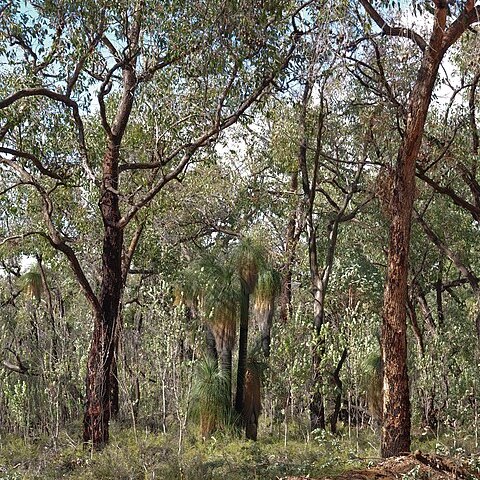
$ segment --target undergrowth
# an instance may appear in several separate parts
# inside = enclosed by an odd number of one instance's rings
[[[361,432],[359,438],[347,435],[333,436],[324,432],[314,432],[308,442],[300,439],[291,439],[285,444],[283,438],[263,437],[256,442],[246,441],[233,434],[219,434],[204,442],[198,439],[198,432],[191,432],[184,437],[180,453],[178,438],[172,435],[138,431],[114,425],[111,430],[111,443],[100,452],[92,453],[84,449],[80,441],[75,439],[65,430],[54,443],[50,438],[24,439],[10,435],[2,435],[0,446],[0,480],[59,479],[94,480],[237,480],[251,479],[272,480],[290,475],[299,475],[315,477],[340,473],[367,465],[378,459],[378,440],[370,430]],[[453,444],[451,436],[446,435],[441,439],[415,439],[414,447],[433,452],[440,450],[452,455],[468,456],[470,444],[462,444],[457,439]]]

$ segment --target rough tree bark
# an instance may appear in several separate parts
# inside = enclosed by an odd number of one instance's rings
[[[87,365],[86,388],[86,406],[84,418],[84,429],[83,438],[85,442],[91,442],[95,448],[101,447],[108,442],[108,423],[111,415],[112,365],[114,361],[115,349],[117,345],[116,331],[123,284],[122,279],[122,266],[123,232],[117,225],[120,215],[118,193],[118,178],[119,142],[110,141],[103,163],[103,184],[101,204],[101,209],[104,226],[104,234],[102,260],[102,283],[99,297],[100,311],[95,315],[93,335]]]
[[[368,0],[360,0],[367,13],[382,31],[386,35],[411,38],[423,52],[421,64],[408,103],[405,132],[397,157],[392,190],[389,201],[391,216],[387,271],[384,298],[382,330],[382,352],[384,365],[383,400],[384,413],[382,430],[381,453],[384,458],[397,455],[410,450],[410,407],[407,365],[406,316],[407,292],[408,262],[413,207],[415,192],[415,169],[431,98],[440,63],[449,47],[458,40],[468,26],[478,20],[479,9],[473,0],[468,0],[458,18],[447,27],[447,14],[448,6],[446,0],[433,0],[434,17],[431,35],[428,44],[421,36],[409,29],[391,27],[383,19]]]

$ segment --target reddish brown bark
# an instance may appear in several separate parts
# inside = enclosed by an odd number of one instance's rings
[[[469,1],[456,20],[447,28],[447,2],[433,1],[435,11],[431,37],[428,44],[414,32],[390,28],[368,0],[360,0],[368,14],[384,34],[392,36],[406,36],[413,39],[421,49],[423,53],[421,65],[409,99],[406,122],[406,128],[397,158],[390,205],[391,219],[387,273],[384,297],[384,304],[382,328],[382,350],[384,365],[384,396],[383,400],[384,416],[382,431],[381,452],[383,457],[395,456],[410,449],[410,408],[407,363],[406,317],[408,262],[413,207],[415,192],[415,169],[433,89],[440,64],[448,48],[457,41],[470,24],[478,21],[479,7],[475,7],[473,1]]]
[[[407,364],[406,312],[407,296],[408,262],[413,206],[415,191],[415,166],[420,147],[430,101],[440,62],[443,56],[441,48],[446,16],[446,8],[436,8],[436,22],[430,43],[424,53],[421,66],[409,100],[406,129],[404,139],[398,154],[390,206],[391,218],[387,274],[384,298],[382,333],[382,349],[384,368],[383,397],[383,409],[384,413],[382,430],[381,451],[383,457],[395,456],[410,450],[410,431],[411,427],[409,389]]]
[[[440,61],[439,54],[429,48],[423,60],[417,80],[411,95],[404,141],[398,155],[391,201],[390,205],[392,214],[391,220],[387,275],[384,297],[382,332],[382,344],[384,368],[384,392],[383,409],[384,413],[381,451],[383,458],[410,451],[410,407],[407,365],[406,316],[408,269],[408,259],[411,230],[411,223],[415,190],[415,165],[420,146],[430,100]]]
[[[246,438],[256,441],[257,439],[258,422],[261,411],[261,379],[258,371],[247,367],[245,374],[244,404],[243,415],[246,431]]]
[[[111,413],[112,387],[115,392],[115,385],[112,385],[114,360],[117,346],[116,330],[123,284],[122,279],[122,265],[123,231],[116,226],[120,216],[118,194],[114,193],[118,187],[118,169],[119,147],[110,141],[103,163],[104,171],[104,187],[102,191],[101,210],[104,223],[104,233],[102,263],[102,281],[99,299],[101,313],[97,314],[94,319],[94,330],[87,364],[86,387],[86,403],[83,438],[85,442],[91,442],[94,448],[102,448],[108,441],[108,426]]]

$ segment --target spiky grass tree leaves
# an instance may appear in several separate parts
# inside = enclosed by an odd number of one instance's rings
[[[208,438],[216,429],[224,427],[229,423],[230,415],[229,379],[224,371],[218,369],[216,362],[209,358],[205,358],[197,364],[195,382],[192,393],[192,411],[199,420],[201,437],[204,439]]]
[[[256,425],[258,420],[260,396],[260,382],[255,374],[248,370],[247,356],[248,342],[248,330],[250,310],[250,297],[257,286],[258,279],[262,278],[257,301],[264,315],[268,317],[264,322],[267,333],[261,337],[268,337],[268,346],[274,298],[279,289],[280,282],[278,274],[267,266],[267,252],[261,243],[252,238],[244,238],[234,249],[230,257],[220,256],[204,255],[199,262],[193,263],[185,274],[182,287],[176,288],[176,302],[180,301],[186,304],[196,301],[207,325],[214,337],[218,356],[218,369],[226,377],[228,386],[227,390],[231,392],[232,352],[235,343],[236,323],[240,309],[240,328],[235,409],[244,426],[249,428],[248,438],[256,438]],[[246,394],[249,399],[247,410],[244,409]],[[246,391],[246,382],[250,390]]]
[[[235,342],[237,317],[240,294],[240,284],[236,270],[226,259],[220,256],[205,255],[198,261],[193,263],[184,273],[181,286],[177,287],[176,299],[187,305],[196,305],[203,320],[215,339],[215,344],[218,356],[219,369],[227,380],[227,390],[231,393],[232,365],[232,352]]]
[[[37,270],[33,269],[22,275],[21,280],[21,287],[25,294],[32,299],[35,299],[37,303],[41,300],[42,293],[44,289],[43,281],[40,273]]]
[[[365,391],[370,412],[376,421],[381,422],[383,414],[383,394],[382,390],[383,386],[383,362],[381,354],[377,352],[374,352],[366,357],[363,363],[363,367],[362,386]]]
[[[276,297],[280,294],[281,286],[281,278],[279,272],[271,267],[259,272],[256,288],[254,294],[254,313],[255,321],[260,331],[261,339],[261,347],[265,357],[269,357],[270,353],[270,337]]]
[[[269,309],[271,303],[279,293],[281,285],[281,280],[279,272],[272,268],[267,268],[259,273],[257,284],[255,291],[255,307],[259,310],[265,310]]]
[[[246,237],[239,243],[233,252],[233,259],[243,284],[248,294],[252,294],[256,286],[259,273],[265,266],[267,261],[267,251],[261,242],[257,239],[253,237]]]
[[[200,304],[205,315],[205,319],[214,334],[218,351],[232,350],[235,342],[236,322],[238,311],[238,303],[240,296],[240,286],[234,268],[225,259],[209,256],[203,258],[200,264],[200,270],[198,278],[200,284],[198,288],[199,292]]]

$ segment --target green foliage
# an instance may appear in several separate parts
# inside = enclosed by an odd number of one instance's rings
[[[377,352],[373,352],[365,358],[363,365],[363,375],[361,381],[361,385],[366,394],[368,406],[371,414],[377,422],[381,422],[383,409],[383,398],[382,394],[383,390],[383,364],[381,355]]]
[[[273,480],[287,476],[308,476],[315,478],[339,474],[348,475],[348,470],[367,467],[377,455],[372,434],[365,431],[360,438],[323,434],[308,443],[294,439],[285,447],[281,438],[270,438],[252,442],[245,442],[229,435],[219,434],[204,442],[193,438],[183,453],[179,456],[176,446],[177,438],[166,435],[143,434],[137,439],[133,430],[113,427],[111,444],[103,450],[92,455],[65,432],[61,433],[57,448],[53,448],[47,438],[26,441],[10,436],[3,436],[0,448],[0,475],[2,479],[17,480],[32,480],[36,479],[53,480],[60,478],[82,480],[139,479],[164,479],[211,480],[256,478],[260,480]],[[425,452],[449,454],[463,460],[474,468],[478,466],[478,454],[472,454],[472,443],[459,437],[455,441],[450,434],[429,443],[415,438],[415,447]]]
[[[258,239],[251,237],[248,237],[241,239],[240,243],[236,246],[232,254],[234,264],[235,264],[241,279],[246,289],[249,294],[253,293],[257,284],[259,272],[263,269],[267,260],[267,253],[265,247]]]
[[[264,268],[259,273],[256,287],[254,292],[255,306],[258,309],[262,309],[270,305],[280,292],[281,284],[281,280],[280,275],[277,270],[270,268]]]
[[[31,270],[23,274],[21,278],[21,287],[27,296],[33,299],[33,298],[38,302],[40,301],[44,287],[42,278],[40,272],[36,269],[31,269]]]
[[[61,478],[84,480],[135,479],[169,479],[208,480],[257,478],[264,480],[271,480],[288,475],[309,475],[315,477],[359,466],[361,462],[352,454],[353,444],[346,438],[338,441],[328,438],[307,444],[301,441],[292,441],[286,448],[277,440],[245,442],[229,435],[219,434],[206,441],[194,440],[180,456],[176,449],[176,438],[163,435],[144,434],[137,441],[132,430],[112,428],[112,443],[100,452],[90,455],[77,443],[63,439],[56,450],[44,439],[34,443],[18,441],[11,437],[5,438],[0,449],[1,478],[21,478],[28,480],[39,478],[50,480]],[[362,452],[367,456],[372,455],[371,446]]]
[[[334,6],[315,2],[302,11],[299,2],[289,0],[258,2],[251,0],[142,2],[140,38],[134,53],[128,38],[137,3],[86,0],[22,2],[13,0],[0,7],[0,101],[26,88],[43,88],[68,97],[67,102],[40,95],[21,99],[0,110],[0,147],[18,149],[20,154],[0,153],[0,476],[7,478],[276,478],[291,474],[319,475],[356,462],[355,457],[377,441],[366,434],[367,404],[380,417],[381,375],[378,352],[389,219],[377,199],[388,195],[393,165],[403,136],[406,107],[422,54],[408,39],[398,42],[381,35],[364,38],[379,29],[348,1]],[[473,114],[479,115],[474,82],[478,67],[478,35],[467,31],[453,51],[448,63],[455,75],[438,78],[435,103],[429,113],[417,169],[431,180],[417,181],[416,208],[440,240],[434,245],[418,222],[412,225],[409,281],[410,320],[408,358],[414,429],[427,432],[430,447],[452,455],[471,448],[478,433],[480,379],[475,321],[479,312],[478,288],[464,280],[479,278],[478,221],[468,207],[478,208],[478,173]],[[90,458],[77,443],[80,426],[62,438],[62,429],[82,417],[84,380],[93,316],[68,262],[46,237],[57,229],[61,246],[71,246],[94,293],[100,292],[104,223],[97,204],[103,199],[102,166],[109,134],[103,123],[112,123],[123,89],[121,69],[127,65],[137,71],[133,106],[120,150],[118,196],[121,214],[156,192],[123,230],[126,248],[140,225],[144,229],[124,289],[118,362],[121,402],[119,424],[133,428],[114,431],[112,445]],[[218,348],[235,356],[235,340],[242,288],[254,296],[257,326],[273,328],[268,366],[250,356],[248,368],[263,377],[262,412],[258,444],[243,443],[226,426],[231,422],[226,380],[215,364],[201,359],[205,350],[204,323],[212,328]],[[313,333],[311,277],[305,221],[306,194],[302,180],[312,181],[313,162],[318,161],[312,209],[318,266],[324,266],[334,220],[347,193],[354,192],[339,225],[337,247],[329,279],[321,341]],[[349,353],[341,372],[343,422],[338,429],[350,438],[309,431],[309,406],[312,396],[311,357],[322,343],[321,390],[328,412],[339,389],[330,379],[344,348]],[[292,312],[288,323],[280,323],[276,309],[281,279],[273,264],[283,272],[292,267]],[[306,171],[299,171],[301,89],[307,79],[316,84],[306,106]],[[403,1],[374,2],[391,25],[402,24]],[[48,274],[45,286],[36,267],[23,274],[24,262],[41,254]],[[253,108],[243,111],[249,98],[271,75],[276,77]],[[213,438],[196,444],[188,415],[196,409],[203,436]],[[96,95],[102,84],[107,89],[104,120],[100,117]],[[293,39],[297,47],[286,70],[277,72]],[[424,15],[429,2],[412,2],[414,13]],[[242,116],[234,131],[215,131]],[[285,242],[285,233],[293,224],[294,242]],[[450,2],[452,16],[465,2]],[[452,102],[441,100],[452,85]],[[359,164],[366,160],[359,179],[354,178]],[[197,141],[201,148],[190,158]],[[291,35],[295,27],[305,35]]]
[[[229,392],[230,383],[224,371],[218,369],[217,362],[209,358],[205,358],[197,363],[196,367],[195,380],[192,392],[192,411],[199,420],[201,435],[204,439],[210,437],[217,429],[221,429],[229,425],[231,420],[230,390]]]

